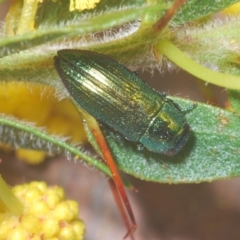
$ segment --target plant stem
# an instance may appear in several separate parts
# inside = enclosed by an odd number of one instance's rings
[[[183,52],[177,48],[174,44],[167,40],[164,40],[160,42],[155,46],[156,56],[158,59],[160,54],[164,55],[181,68],[200,79],[218,86],[224,87],[230,89],[240,89],[240,77],[238,76],[233,75],[225,74],[211,70],[201,65],[190,58]]]
[[[16,197],[0,175],[0,200],[9,211],[16,215],[18,215],[22,213],[23,211],[23,206],[22,204]]]

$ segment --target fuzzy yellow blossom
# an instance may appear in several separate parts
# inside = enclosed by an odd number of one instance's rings
[[[97,3],[101,1],[99,0],[70,0],[70,5],[69,10],[72,11],[77,10],[82,11],[87,9],[91,9],[95,8]]]
[[[19,215],[15,215],[6,210],[0,209],[0,240],[27,240],[25,239],[34,240],[45,240],[49,239],[62,240],[82,240],[84,236],[84,223],[78,219],[78,206],[76,202],[71,200],[64,200],[64,191],[58,186],[48,187],[45,182],[31,182],[31,183],[15,186],[12,190],[15,195],[22,203],[24,207],[23,213]]]
[[[226,14],[235,15],[239,15],[240,13],[240,2],[235,4],[234,4],[227,8],[223,10],[223,13]]]
[[[0,113],[3,113],[14,116],[19,119],[22,119],[27,121],[34,122],[38,126],[46,127],[48,132],[51,134],[70,137],[74,143],[82,143],[86,141],[86,137],[82,125],[82,121],[78,112],[72,103],[66,99],[60,101],[55,97],[55,93],[53,88],[48,87],[36,84],[16,83],[9,83],[1,86],[0,97]],[[39,151],[20,149],[17,152],[18,157],[32,163],[38,163],[44,160],[46,153]]]

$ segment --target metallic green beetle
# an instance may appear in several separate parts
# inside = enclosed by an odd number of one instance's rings
[[[100,122],[105,124],[114,129],[130,141],[140,143],[150,151],[158,153],[163,153],[170,156],[178,153],[186,143],[189,137],[190,130],[184,114],[178,104],[169,99],[163,94],[155,91],[145,83],[134,73],[111,58],[95,52],[80,50],[69,50],[67,49],[58,51],[58,56],[54,57],[56,69],[69,93],[74,103],[86,111]]]

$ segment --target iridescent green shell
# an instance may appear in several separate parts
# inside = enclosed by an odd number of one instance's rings
[[[178,104],[169,99],[163,94],[157,92],[145,83],[134,73],[111,58],[95,52],[79,50],[60,50],[54,59],[56,68],[60,76],[62,81],[76,105],[86,111],[100,122],[105,124],[114,129],[130,141],[140,143],[149,150],[158,153],[163,153],[169,155],[173,155],[179,152],[188,140],[189,136],[189,126],[186,121],[185,116]]]

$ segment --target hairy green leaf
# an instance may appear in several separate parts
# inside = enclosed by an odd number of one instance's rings
[[[77,10],[77,9],[73,11],[69,11],[70,2],[65,0],[57,1],[53,1],[50,0],[46,1],[42,1],[39,5],[38,10],[36,16],[36,28],[43,23],[59,24],[65,21],[73,21],[77,17],[81,18],[87,16],[85,15],[92,16],[101,15],[107,12],[114,12],[119,11],[125,9],[135,9],[144,6],[145,2],[144,0],[120,0],[122,1],[116,0],[102,0],[96,4],[95,8],[90,9],[86,9],[82,11]]]
[[[240,115],[240,91],[234,90],[228,90],[228,98],[231,105],[231,106],[238,115]]]
[[[147,6],[139,8],[122,10],[113,12],[109,12],[93,17],[76,20],[74,22],[65,23],[63,27],[55,26],[43,26],[37,30],[20,35],[13,36],[9,37],[5,37],[0,39],[0,57],[6,56],[35,46],[63,37],[80,36],[89,33],[103,30],[118,26],[127,22],[135,20],[141,17],[146,13],[155,9],[157,6]]]
[[[22,148],[38,150],[45,151],[52,154],[64,154],[69,160],[74,159],[82,159],[87,163],[97,168],[109,176],[111,175],[106,165],[95,159],[91,157],[87,154],[79,147],[68,144],[69,140],[66,138],[61,137],[48,134],[44,128],[37,127],[30,123],[25,121],[21,121],[13,117],[0,114],[0,129],[1,137],[0,142],[6,143],[15,148]]]
[[[140,152],[137,145],[128,141],[111,130],[104,129],[109,144],[121,169],[126,172],[142,179],[159,182],[180,183],[208,181],[236,176],[240,174],[238,151],[240,146],[239,129],[239,117],[229,112],[199,103],[196,108],[186,116],[191,128],[191,137],[188,143],[180,153],[173,157],[169,157],[144,150]],[[39,45],[65,36],[71,47],[75,37],[118,26],[129,21],[134,21],[150,11],[154,10],[155,6],[147,7],[118,10],[87,18],[82,19],[78,22],[65,22],[62,27],[48,26],[47,21],[43,22],[44,16],[39,21],[39,28],[32,32],[17,36],[1,38],[0,43],[0,55],[3,56]],[[0,59],[0,81],[25,81],[38,82],[54,86],[59,90],[59,80],[53,66],[53,58],[62,43],[52,48],[48,45],[42,48],[36,48]],[[2,116],[0,120],[0,130],[2,134],[2,141],[17,146],[46,150],[53,152],[62,153],[69,153],[88,159],[75,147],[68,145],[63,145],[63,139],[53,138],[43,131],[14,120]],[[141,34],[136,34],[131,38],[125,38],[104,43],[100,42],[90,48],[113,56],[130,66],[129,59],[134,58],[139,60],[132,66],[156,66],[157,61],[152,56],[152,47],[159,39],[149,37],[148,31],[141,30]],[[183,49],[191,50],[197,61],[203,55],[208,58],[216,53],[209,53],[209,48],[202,50],[207,43],[214,43],[215,47],[224,46],[217,35],[217,40],[211,41],[216,38],[216,33],[207,28],[197,31],[193,30],[190,35],[182,35],[182,38],[177,35],[172,27],[171,33],[176,37],[174,41]],[[237,1],[229,1],[205,0],[201,1],[189,0],[172,22],[172,26],[194,20],[218,11]],[[217,33],[227,39],[235,39],[235,45],[238,39],[237,27],[233,32],[220,26]],[[181,106],[186,107],[192,104],[190,101],[175,99]],[[169,38],[167,30],[165,35],[160,38]],[[222,52],[217,52],[217,56],[222,56]],[[215,61],[211,59],[210,63],[214,65]],[[67,19],[63,14],[63,22]],[[233,21],[228,24],[238,24]],[[57,21],[48,21],[53,24]],[[190,43],[184,40],[191,39]],[[51,15],[46,12],[47,17]],[[105,167],[103,171],[108,172]]]
[[[171,24],[171,25],[178,24],[182,24],[188,22],[194,21],[207,16],[211,14],[213,14],[224,9],[233,4],[239,2],[238,0],[192,0],[188,0],[181,8],[179,12],[176,15]]]
[[[171,157],[159,154],[155,154],[147,150],[139,151],[137,145],[126,140],[126,139],[117,137],[105,130],[108,142],[114,155],[120,169],[136,177],[149,181],[173,183],[184,183],[210,181],[218,179],[234,177],[240,175],[240,135],[239,124],[240,118],[232,113],[218,108],[199,103],[194,110],[187,114],[187,120],[191,128],[191,136],[187,144],[179,154]],[[174,98],[183,108],[191,106],[192,102],[187,100],[182,100]]]

